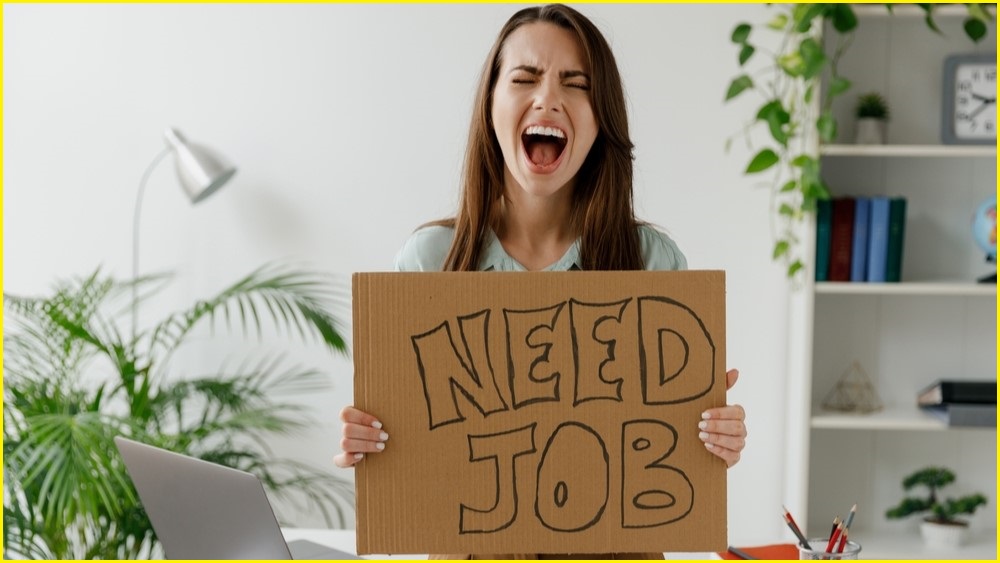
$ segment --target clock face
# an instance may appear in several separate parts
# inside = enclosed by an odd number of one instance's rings
[[[969,63],[959,65],[955,68],[953,122],[954,134],[957,139],[982,140],[996,139],[996,112],[997,76],[995,63]]]

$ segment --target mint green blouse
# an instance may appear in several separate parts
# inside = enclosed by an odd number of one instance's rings
[[[441,271],[453,238],[453,228],[441,226],[428,226],[415,231],[405,243],[395,258],[395,270],[403,272],[422,272]],[[687,259],[669,236],[648,225],[639,225],[639,237],[646,270],[687,270]],[[519,263],[505,251],[496,235],[491,230],[478,269],[482,271],[526,271],[525,267]],[[547,267],[544,271],[564,271],[581,269],[578,239],[558,261]]]

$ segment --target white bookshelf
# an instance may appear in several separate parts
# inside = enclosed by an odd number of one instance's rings
[[[891,17],[883,5],[857,6],[860,27],[839,69],[855,86],[833,104],[841,135],[836,143],[814,148],[821,157],[821,173],[834,195],[903,196],[908,200],[901,283],[807,282],[789,301],[789,366],[787,451],[784,502],[810,537],[828,534],[833,515],[844,515],[854,501],[860,508],[851,536],[862,544],[863,559],[996,559],[996,428],[951,427],[916,407],[916,392],[938,378],[996,379],[996,285],[974,281],[996,269],[984,262],[971,237],[971,216],[977,204],[996,190],[996,146],[947,146],[940,144],[941,67],[946,56],[960,52],[994,52],[996,43],[995,23],[977,48],[965,37],[960,25],[967,10],[962,6],[938,7],[936,21],[944,33],[940,36],[926,29],[922,11],[912,6],[898,6]],[[974,537],[969,546],[943,553],[925,549],[918,531],[919,515],[903,521],[885,519],[884,512],[903,497],[901,482],[906,475],[928,465],[946,465],[955,471],[959,480],[942,493],[952,497],[979,491],[988,497],[988,505],[971,518]],[[856,360],[872,382],[885,408],[869,415],[825,411],[820,405]],[[890,103],[891,118],[886,145],[853,145],[853,106],[857,94],[880,91]],[[814,277],[815,225],[811,217],[799,232],[810,281]]]

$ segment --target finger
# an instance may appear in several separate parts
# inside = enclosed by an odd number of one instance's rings
[[[744,438],[747,436],[747,428],[743,421],[737,420],[723,420],[721,421],[701,421],[698,425],[700,432]]]
[[[389,436],[385,431],[376,428],[350,423],[344,423],[342,432],[345,438],[364,440],[368,441],[381,442],[388,440]]]
[[[739,371],[736,369],[729,369],[726,374],[726,387],[727,391],[733,387],[737,381],[739,377]]]
[[[745,446],[745,438],[741,436],[734,436],[719,434],[713,434],[705,432],[700,432],[699,437],[707,447],[708,445],[737,452],[741,452]]]
[[[333,461],[335,465],[341,468],[351,468],[365,457],[363,453],[345,452],[334,456]]]
[[[706,448],[713,454],[722,459],[726,462],[727,467],[731,467],[740,461],[741,456],[740,452],[732,450],[710,443],[706,443]]]
[[[745,420],[746,414],[744,407],[741,405],[727,405],[729,406],[706,409],[702,414],[702,420]]]
[[[385,449],[386,445],[384,442],[344,438],[341,441],[341,448],[344,452],[361,453],[369,453],[380,452]]]
[[[375,417],[352,406],[346,406],[341,410],[340,417],[343,422],[356,424],[369,427],[381,429],[383,424]]]

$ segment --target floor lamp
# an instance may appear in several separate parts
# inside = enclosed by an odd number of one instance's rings
[[[137,334],[138,316],[138,288],[140,223],[141,209],[145,188],[150,175],[157,166],[171,152],[175,157],[176,171],[179,182],[193,204],[203,201],[225,184],[236,172],[236,168],[223,157],[209,148],[189,142],[176,129],[167,128],[164,133],[167,146],[155,157],[143,174],[139,186],[135,204],[133,221],[132,260],[132,333],[134,341]]]

